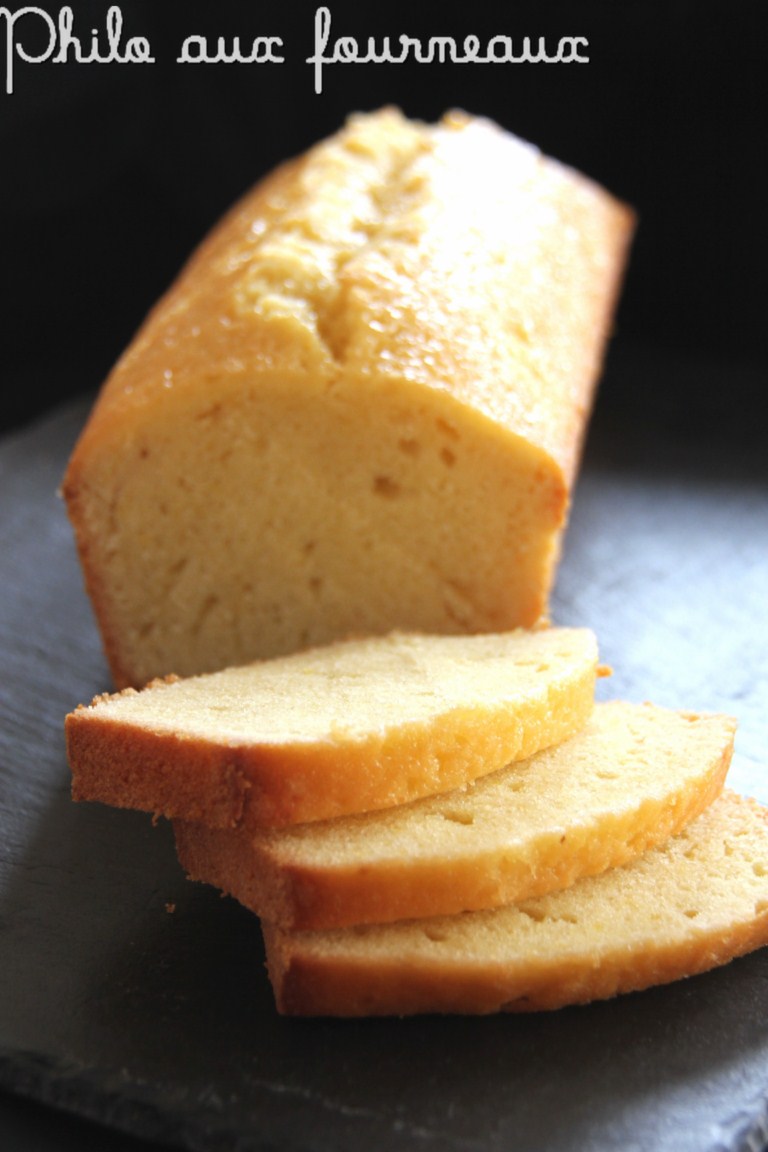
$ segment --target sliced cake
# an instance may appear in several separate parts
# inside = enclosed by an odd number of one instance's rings
[[[264,923],[268,965],[279,1011],[287,1014],[352,1016],[427,1013],[482,1013],[552,1009],[609,997],[703,972],[768,943],[768,810],[728,790],[673,840],[624,866],[580,881],[567,890],[489,911],[324,931],[289,932]]]
[[[565,741],[450,792],[383,811],[272,831],[220,830],[178,820],[174,825],[179,860],[191,878],[214,884],[268,920],[287,928],[322,928],[460,912],[497,906],[568,886],[577,879],[620,864],[675,834],[720,793],[731,759],[736,722],[727,716],[675,712],[650,705],[598,703],[586,728]]]
[[[134,808],[220,827],[273,827],[388,807],[453,788],[564,739],[586,724],[593,707],[598,645],[588,629],[550,628],[475,636],[432,636],[399,633],[339,643],[293,655],[185,679],[171,678],[98,698],[66,716],[66,737],[75,798]]]

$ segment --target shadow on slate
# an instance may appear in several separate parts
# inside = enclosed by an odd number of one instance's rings
[[[87,407],[79,403],[61,410],[0,446],[2,536],[0,630],[4,669],[0,734],[0,1086],[136,1135],[196,1150],[351,1152],[433,1147],[458,1152],[652,1152],[747,1152],[768,1143],[768,949],[690,981],[604,1003],[536,1016],[344,1021],[282,1019],[275,1014],[256,917],[209,889],[186,882],[176,862],[169,827],[143,815],[71,803],[61,727],[66,710],[110,686],[62,506],[53,494]],[[766,485],[751,465],[712,479],[707,454],[681,453],[671,438],[648,438],[610,420],[595,423],[556,594],[555,619],[594,626],[618,669],[610,692],[640,698],[678,695],[691,706],[733,708],[747,728],[739,771],[749,777],[766,742],[759,669],[743,670],[764,648],[754,636],[768,570],[766,534],[753,538]],[[679,558],[706,540],[701,517],[717,535],[700,563],[723,557],[709,577],[690,556],[680,572]],[[700,635],[713,621],[720,668],[715,685]],[[738,577],[738,608],[722,613],[721,581]],[[703,673],[690,668],[690,648],[697,642]],[[723,637],[726,626],[738,639],[729,658]],[[706,689],[712,700],[693,700],[693,689]],[[737,685],[740,697],[722,691],[722,684]]]

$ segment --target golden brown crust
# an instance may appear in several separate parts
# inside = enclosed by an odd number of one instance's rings
[[[298,1015],[405,1015],[413,1013],[480,1013],[549,1010],[639,990],[707,971],[768,943],[768,812],[754,802],[727,792],[682,835],[632,865],[579,883],[567,892],[488,913],[430,919],[399,925],[325,933],[285,933],[267,923],[263,924],[270,974],[280,1012]]]
[[[622,864],[673,836],[708,806],[721,791],[731,759],[735,722],[726,716],[689,716],[652,707],[598,703],[587,728],[566,742],[533,757],[527,764],[508,767],[461,791],[409,805],[383,818],[354,817],[278,833],[219,830],[181,821],[174,824],[178,857],[191,879],[214,884],[269,921],[289,930],[319,929],[457,913],[515,902],[569,886],[576,880]],[[517,784],[526,787],[526,806],[517,803]]]
[[[275,989],[277,1009],[283,1015],[356,1017],[381,1015],[448,1014],[475,1015],[546,1011],[608,999],[698,975],[724,965],[768,944],[768,909],[750,923],[738,924],[713,939],[690,939],[681,944],[651,949],[647,955],[618,953],[602,956],[591,965],[583,958],[576,962],[550,958],[533,977],[526,972],[518,976],[503,968],[474,971],[413,967],[405,978],[400,964],[379,965],[374,980],[355,963],[338,962],[331,967],[320,958],[282,953],[269,925],[264,925],[269,957],[269,975]]]
[[[115,684],[136,684],[173,669],[186,675],[331,639],[354,626],[372,632],[404,627],[438,631],[494,631],[534,623],[545,612],[571,489],[633,225],[633,214],[594,184],[481,120],[454,113],[433,129],[388,112],[353,119],[339,135],[279,169],[244,198],[201,246],[113,370],[72,457],[62,486]],[[308,456],[299,444],[291,458],[292,394],[328,457],[301,473]],[[324,494],[312,471],[328,477],[331,467],[345,483],[350,524],[343,524],[336,485]],[[245,539],[242,525],[254,520],[255,494],[274,484],[279,490]],[[286,427],[286,445],[259,471],[264,427],[272,440]],[[307,494],[307,540],[290,535],[303,484]],[[356,461],[342,460],[338,441],[359,443]],[[212,511],[225,501],[232,511],[225,531]],[[439,538],[446,520],[454,527],[455,548]],[[222,480],[227,496],[209,491],[211,475]],[[220,559],[241,533],[231,564]],[[467,573],[467,554],[487,559]],[[377,430],[378,462],[366,437]],[[270,544],[276,498],[279,525]],[[473,504],[487,511],[479,528]]]
[[[251,787],[253,770],[244,763],[239,749],[213,747],[199,741],[191,744],[181,736],[157,735],[147,731],[133,731],[127,738],[111,723],[92,722],[89,711],[79,709],[66,717],[65,728],[68,759],[74,766],[72,777],[72,798],[76,801],[96,800],[116,807],[137,809],[164,816],[182,810],[192,819],[209,822],[218,827],[236,827],[241,822]]]
[[[551,693],[552,717],[542,717],[540,703],[521,707],[514,716],[489,718],[487,714],[457,714],[443,719],[439,732],[401,731],[394,740],[349,750],[333,746],[309,751],[225,746],[147,731],[125,729],[78,711],[66,718],[67,752],[73,769],[73,798],[144,810],[171,818],[181,818],[215,827],[278,827],[397,805],[421,796],[453,789],[484,770],[501,745],[510,760],[529,757],[543,739],[554,744],[586,721],[592,706],[592,688],[585,682],[574,691]]]
[[[371,714],[369,734],[352,740],[330,732],[322,740],[302,743],[208,737],[189,730],[189,714],[171,727],[133,721],[129,710],[118,716],[108,705],[140,695],[129,691],[102,698],[89,708],[78,708],[66,717],[65,729],[74,798],[139,809],[218,827],[277,827],[387,807],[455,787],[510,760],[521,759],[568,736],[585,724],[593,708],[596,652],[593,635],[585,630],[548,630],[539,634],[548,647],[553,670],[534,677],[520,697],[452,707],[425,722],[399,723],[382,730],[378,716]],[[528,651],[525,633],[497,638],[513,648],[502,656],[510,670],[527,664],[516,648],[518,638]],[[175,678],[147,686],[156,699],[172,695]],[[390,648],[392,637],[360,643],[364,653]],[[558,636],[572,635],[562,664],[554,654]],[[430,648],[445,649],[438,638],[424,637],[427,659]],[[454,651],[473,645],[473,638],[455,638]],[[212,686],[205,696],[215,707],[217,690]],[[286,691],[291,688],[294,664],[290,663]],[[338,645],[326,651],[346,653],[348,646]],[[405,639],[403,661],[409,661],[409,642]],[[542,651],[534,638],[532,652]]]

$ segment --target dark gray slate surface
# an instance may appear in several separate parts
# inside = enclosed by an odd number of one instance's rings
[[[694,980],[603,1004],[536,1017],[338,1022],[281,1020],[274,1012],[256,920],[235,904],[182,879],[167,826],[153,828],[147,816],[70,803],[62,734],[64,712],[110,686],[56,488],[86,406],[64,408],[0,448],[0,1086],[129,1132],[195,1149],[283,1149],[287,1152],[351,1152],[419,1148],[466,1152],[707,1152],[756,1150],[768,1146],[768,949]],[[766,801],[766,604],[768,600],[768,487],[762,449],[706,436],[684,441],[680,429],[600,419],[593,429],[557,589],[555,619],[595,627],[615,675],[600,692],[694,708],[732,710],[741,720],[732,783]]]

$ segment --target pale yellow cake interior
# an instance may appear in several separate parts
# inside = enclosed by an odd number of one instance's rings
[[[768,824],[764,808],[727,791],[679,835],[629,864],[583,880],[565,890],[498,909],[455,916],[315,932],[282,932],[265,923],[270,972],[280,1010],[306,1014],[338,1013],[344,1015],[430,1011],[485,1012],[552,1008],[646,987],[710,969],[765,943],[768,938]]]
[[[427,858],[443,864],[481,856],[492,870],[494,855],[506,853],[535,860],[541,848],[556,861],[563,838],[572,839],[586,852],[599,849],[601,823],[610,825],[611,838],[630,840],[635,831],[642,842],[653,820],[665,822],[667,812],[716,772],[722,784],[730,758],[735,723],[730,717],[673,712],[648,706],[612,702],[598,704],[585,729],[559,744],[444,795],[431,797],[386,811],[261,834],[256,841],[287,865],[333,869],[398,861],[405,865]],[[648,810],[637,829],[637,808]],[[705,786],[704,797],[713,798]]]
[[[567,954],[588,956],[626,949],[660,949],[681,937],[726,929],[730,923],[768,913],[768,827],[764,812],[728,791],[687,828],[659,848],[620,868],[583,880],[565,890],[494,910],[387,925],[358,926],[348,930],[295,934],[305,948],[329,955],[346,953],[404,962],[422,956],[447,964],[508,962],[525,968],[546,965],[548,955],[561,961]]]
[[[646,705],[599,702],[585,728],[558,744],[452,791],[384,811],[274,831],[218,830],[181,822],[174,824],[179,860],[192,878],[217,885],[266,918],[287,927],[316,928],[393,920],[492,907],[568,886],[581,877],[620,865],[679,831],[720,793],[731,758],[736,722],[728,716],[681,713]]]
[[[414,726],[435,726],[438,739],[440,716],[465,713],[475,727],[484,714],[491,730],[497,715],[508,709],[527,709],[529,702],[540,706],[545,716],[548,694],[573,683],[593,684],[597,658],[596,638],[588,629],[547,629],[534,632],[519,630],[509,634],[453,637],[395,634],[375,640],[352,641],[183,680],[162,681],[139,692],[130,691],[98,699],[92,708],[75,713],[75,719],[179,734],[188,742],[199,740],[222,746],[244,744],[253,748],[361,742],[368,744]]]
[[[546,610],[560,538],[631,225],[631,214],[596,186],[486,122],[455,114],[434,128],[410,122],[393,110],[352,119],[343,131],[272,175],[237,207],[201,248],[115,368],[76,449],[63,485],[91,595],[117,685],[140,685],[156,674],[192,674],[358,634],[401,628],[446,633],[493,631],[534,624]]]

